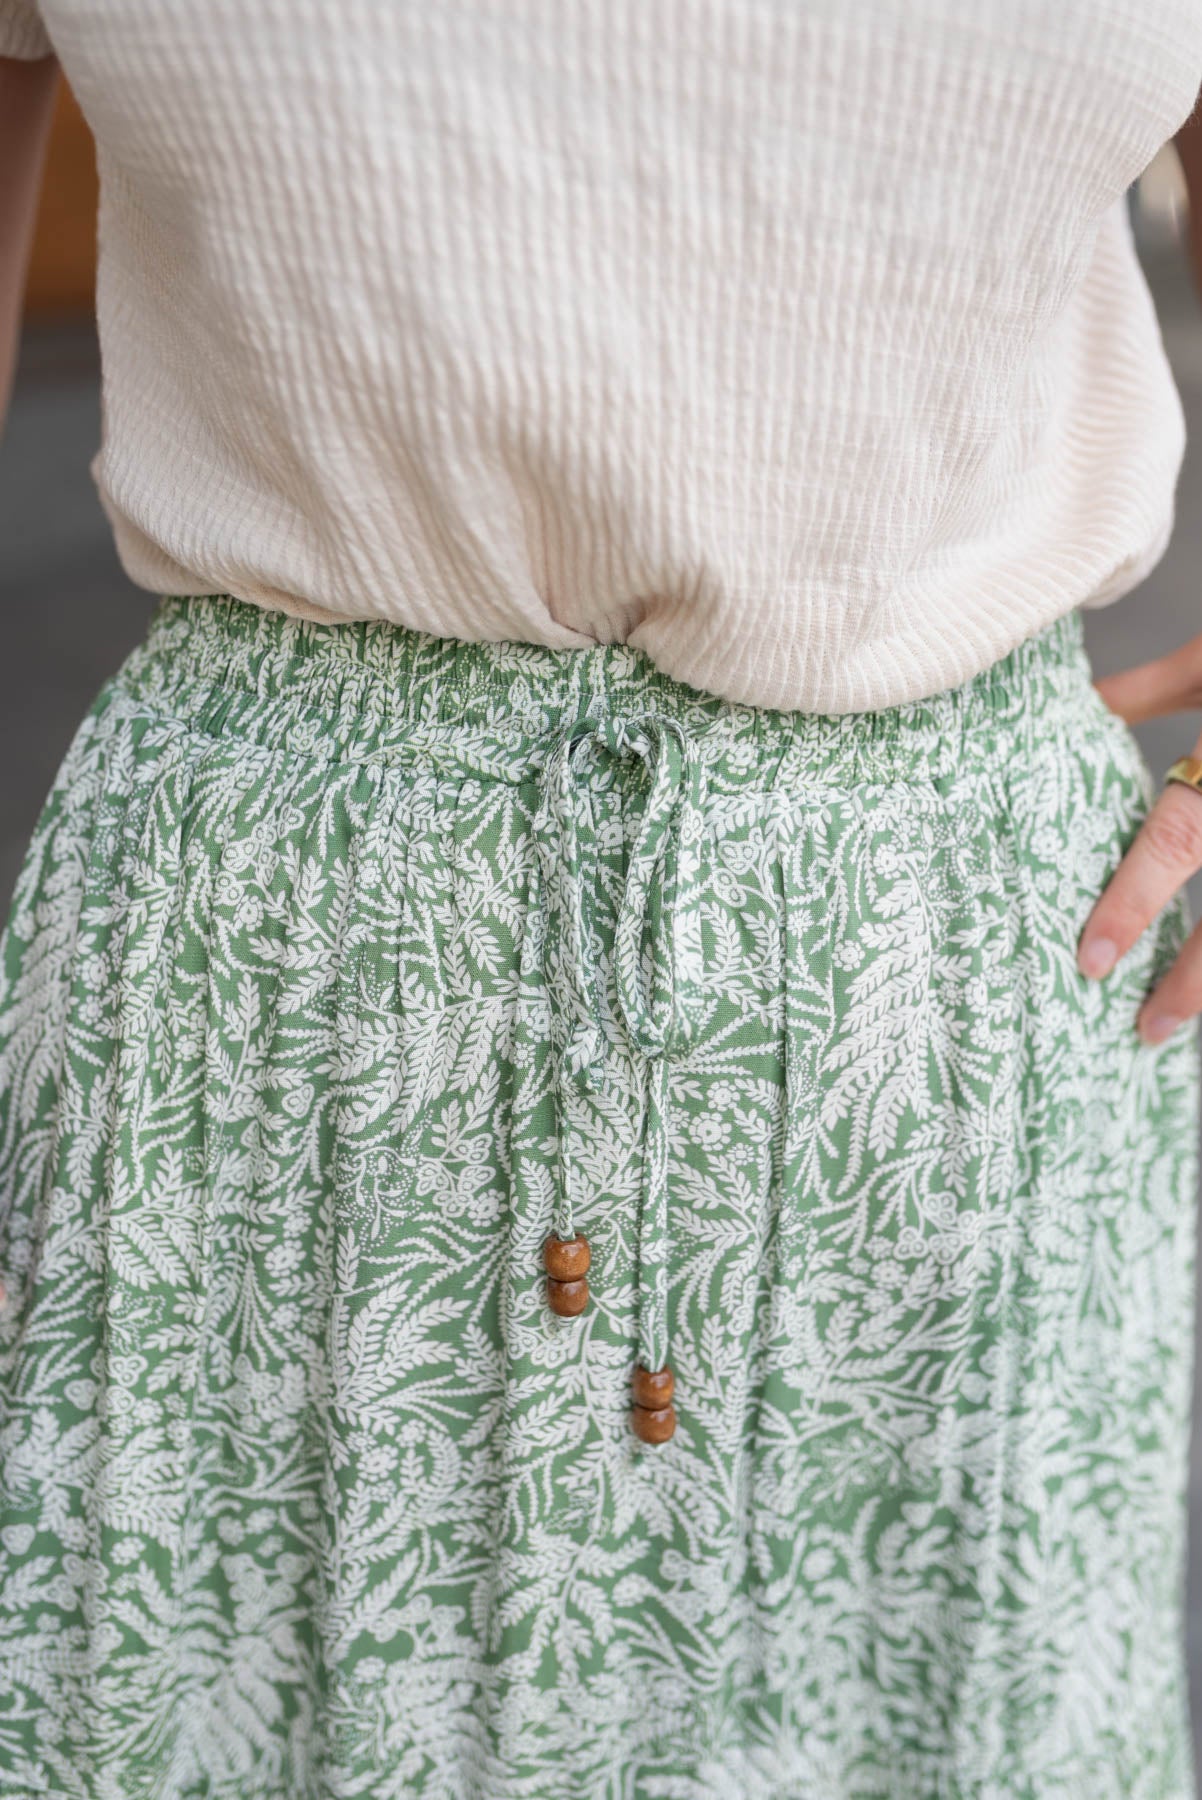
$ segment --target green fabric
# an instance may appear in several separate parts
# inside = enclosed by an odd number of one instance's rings
[[[742,708],[674,684],[629,645],[570,650],[438,640],[375,621],[326,627],[215,595],[159,599],[147,632],[83,718],[32,834],[0,953],[0,1619],[0,1794],[125,1800],[849,1800],[853,1797],[1186,1800],[1191,1795],[1181,1591],[1192,1341],[1198,1063],[1192,1031],[1150,1049],[1134,1033],[1137,1005],[1188,929],[1180,897],[1102,984],[1077,974],[1077,934],[1154,793],[1136,741],[1093,690],[1075,613],[958,690],[876,714],[821,717]],[[550,1230],[590,1239],[589,1306],[572,1320],[548,1308],[541,1249]],[[630,1426],[630,1377],[638,1359],[675,1370],[676,1433],[650,1446]]]

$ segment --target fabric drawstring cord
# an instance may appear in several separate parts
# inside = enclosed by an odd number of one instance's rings
[[[636,1299],[639,1361],[654,1372],[667,1365],[669,1241],[667,1205],[671,1060],[688,1050],[695,1032],[695,1000],[701,987],[698,857],[702,828],[704,766],[695,742],[680,720],[652,712],[579,717],[557,737],[546,761],[535,825],[549,889],[558,899],[560,928],[550,956],[557,1002],[563,1010],[563,1041],[558,1054],[559,1180],[552,1230],[567,1239],[577,1230],[565,1120],[575,1092],[595,1090],[604,1079],[605,1043],[598,962],[594,950],[597,887],[596,836],[591,798],[580,793],[583,768],[601,755],[641,757],[648,769],[648,793],[629,854],[614,940],[616,988],[621,1016],[630,1043],[647,1063],[647,1105],[636,1235]]]

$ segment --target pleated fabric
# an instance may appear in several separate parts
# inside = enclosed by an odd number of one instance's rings
[[[441,640],[372,619],[327,626],[214,594],[159,598],[144,638],[100,690],[67,750],[27,848],[0,947],[0,1793],[85,1800],[961,1800],[1192,1800],[1182,1621],[1199,1078],[1195,1035],[1143,1046],[1134,1017],[1190,925],[1179,896],[1103,983],[1078,975],[1077,935],[1154,796],[1140,748],[1092,688],[1078,614],[1067,614],[964,686],[878,713],[815,715],[744,707],[671,681],[638,650]],[[576,1319],[549,1309],[541,1248],[551,1232],[590,1240],[589,1303]],[[650,1445],[631,1430],[630,1375],[638,1362],[675,1371],[675,1433]]]

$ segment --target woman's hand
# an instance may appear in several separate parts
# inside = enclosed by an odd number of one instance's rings
[[[1171,897],[1202,865],[1202,793],[1173,781],[1158,795],[1135,839],[1089,915],[1078,946],[1079,967],[1086,976],[1103,977],[1130,948]],[[1102,679],[1095,684],[1104,702],[1129,724],[1202,706],[1202,633],[1165,656]],[[1188,1019],[1202,1012],[1202,928],[1199,924],[1140,1011],[1136,1027],[1145,1043],[1160,1043]],[[1201,734],[1193,744],[1193,755],[1202,756]]]

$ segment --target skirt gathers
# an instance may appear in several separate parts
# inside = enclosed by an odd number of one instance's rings
[[[874,714],[822,716],[755,709],[682,687],[625,644],[575,650],[437,639],[375,620],[327,626],[215,595],[159,597],[144,638],[101,688],[68,748],[29,843],[0,946],[0,1786],[6,1800],[876,1800],[1191,1800],[1182,1596],[1192,1346],[1198,1067],[1193,1033],[1144,1047],[1135,1012],[1189,927],[1180,895],[1103,983],[1078,975],[1077,934],[1154,795],[1142,752],[1093,689],[1078,614],[1067,615],[962,687]]]

